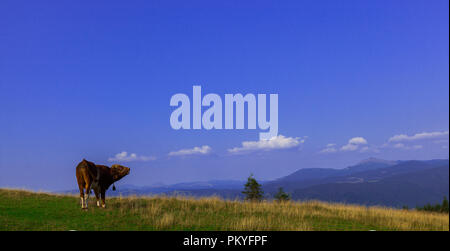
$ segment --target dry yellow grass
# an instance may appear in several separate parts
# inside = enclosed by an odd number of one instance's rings
[[[256,203],[236,201],[225,201],[218,198],[199,198],[201,199],[178,197],[123,197],[111,199],[111,207],[118,209],[126,215],[130,214],[139,215],[141,220],[150,224],[156,222],[156,229],[165,229],[172,227],[194,229],[205,227],[216,230],[370,230],[371,228],[381,230],[449,230],[449,216],[446,214],[423,212],[412,210],[403,210],[380,207],[368,207],[353,205],[327,203],[316,201],[279,203],[269,202]]]

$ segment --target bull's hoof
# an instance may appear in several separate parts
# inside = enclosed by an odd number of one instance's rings
[[[82,208],[83,212],[84,211],[88,210],[87,206],[86,208]]]

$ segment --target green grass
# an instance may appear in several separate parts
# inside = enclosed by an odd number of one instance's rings
[[[90,199],[90,208],[84,211],[80,209],[79,198],[74,196],[57,195],[16,190],[0,189],[0,230],[363,230],[449,230],[449,215],[445,214],[402,210],[378,207],[366,207],[350,205],[325,203],[314,201],[296,203],[292,202],[279,204],[271,202],[255,203],[221,200],[217,198],[204,198],[200,199],[167,197],[147,197],[107,198],[107,209],[96,208],[94,199]]]

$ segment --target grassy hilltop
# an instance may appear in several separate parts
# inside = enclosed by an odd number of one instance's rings
[[[206,198],[200,199],[165,197],[153,197],[139,198],[135,197],[119,198],[107,198],[107,209],[96,208],[94,200],[90,199],[90,208],[86,211],[81,210],[79,204],[79,198],[72,196],[37,193],[18,190],[0,189],[0,230],[444,230],[449,231],[449,214],[444,214],[402,210],[386,208],[324,203],[315,201],[297,203],[293,202],[280,204],[271,202],[255,203],[232,201],[226,201],[216,198]]]

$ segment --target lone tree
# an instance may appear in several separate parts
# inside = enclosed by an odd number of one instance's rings
[[[444,197],[441,208],[441,212],[448,213],[449,213],[449,204],[448,200],[446,196],[444,196]]]
[[[274,198],[275,198],[277,202],[285,202],[290,200],[290,195],[285,192],[284,191],[282,187],[280,187],[277,193],[278,194],[275,194]]]
[[[244,190],[242,193],[246,195],[245,200],[251,201],[254,202],[258,202],[262,200],[263,196],[263,192],[260,185],[253,176],[253,174],[251,174],[248,178],[248,180],[246,184],[245,185]]]

